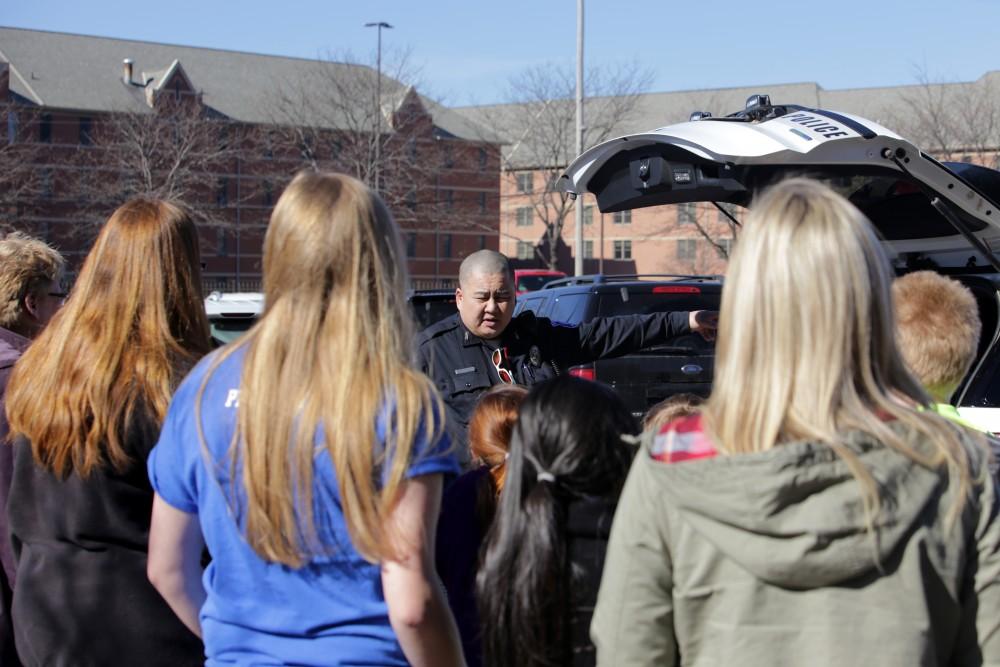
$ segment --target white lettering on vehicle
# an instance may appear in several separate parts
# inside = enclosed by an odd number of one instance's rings
[[[850,134],[840,127],[833,124],[825,118],[803,113],[793,113],[782,117],[783,120],[789,121],[808,128],[826,138],[841,137],[846,137]]]
[[[228,408],[234,407],[238,408],[239,404],[239,389],[232,389],[228,392],[224,408],[225,407]]]

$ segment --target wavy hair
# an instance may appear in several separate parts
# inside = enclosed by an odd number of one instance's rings
[[[511,441],[506,482],[495,521],[488,534],[482,564],[477,577],[477,599],[483,624],[483,648],[487,665],[508,666],[562,665],[571,663],[568,619],[570,611],[572,580],[567,554],[566,525],[569,502],[588,497],[618,497],[625,481],[635,448],[622,441],[622,435],[637,435],[639,426],[617,395],[607,386],[566,375],[533,387],[522,405]],[[538,478],[542,472],[551,474],[555,481]]]
[[[116,210],[102,228],[65,305],[22,356],[14,370],[7,389],[6,407],[12,435],[21,434],[30,441],[34,458],[40,466],[62,477],[74,473],[84,478],[104,462],[121,471],[132,462],[124,441],[135,420],[151,420],[158,428],[164,419],[171,395],[182,376],[210,347],[209,330],[202,297],[197,229],[186,208],[161,200],[140,198],[129,201]]]
[[[881,504],[877,482],[842,439],[846,431],[861,431],[926,467],[946,469],[958,490],[950,518],[958,517],[972,484],[971,460],[957,427],[930,411],[930,399],[906,367],[896,345],[891,290],[892,272],[873,229],[861,212],[829,188],[817,182],[798,178],[784,181],[763,194],[753,206],[728,269],[722,299],[713,391],[705,407],[706,425],[724,451],[731,454],[761,452],[790,441],[807,440],[825,443],[844,461],[860,484],[869,525],[872,529]],[[913,437],[923,435],[933,444],[931,448],[916,448]],[[904,425],[906,436],[888,426],[891,421]]]
[[[0,328],[15,329],[21,322],[25,311],[24,300],[25,296],[31,293],[38,295],[51,284],[58,282],[62,275],[64,267],[64,260],[60,253],[44,241],[19,232],[12,232],[0,240]]]
[[[477,404],[469,423],[468,432],[470,452],[474,460],[489,468],[492,494],[498,499],[503,489],[506,475],[506,460],[514,426],[517,420],[519,408],[528,392],[524,387],[516,385],[497,385],[484,395]]]
[[[344,518],[354,547],[368,561],[377,562],[396,553],[387,518],[396,503],[416,438],[437,439],[443,426],[441,402],[429,380],[413,366],[414,323],[405,299],[406,261],[397,227],[382,201],[358,180],[340,174],[304,172],[297,175],[281,195],[273,211],[264,242],[263,273],[266,310],[257,324],[238,342],[226,349],[216,363],[245,345],[236,433],[230,448],[231,466],[239,472],[246,537],[256,553],[266,560],[298,568],[330,547],[318,541],[314,511],[314,487],[317,433],[333,461]],[[376,431],[378,421],[384,420],[384,441]],[[204,382],[197,403],[199,425]]]

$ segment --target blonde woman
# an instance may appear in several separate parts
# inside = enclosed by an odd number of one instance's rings
[[[65,305],[28,348],[15,367],[7,388],[6,405],[15,454],[7,511],[16,563],[13,617],[17,650],[24,665],[197,665],[203,662],[202,644],[174,615],[146,578],[148,538],[153,492],[146,474],[146,459],[155,443],[172,393],[183,376],[210,348],[208,325],[200,292],[200,266],[197,231],[189,214],[178,206],[154,199],[137,199],[120,206],[102,228]]]
[[[336,174],[302,173],[289,184],[276,205],[265,237],[263,267],[266,308],[263,317],[244,337],[211,356],[191,373],[174,397],[160,441],[150,457],[149,476],[156,491],[150,540],[149,578],[186,625],[204,638],[209,664],[384,665],[461,665],[458,635],[433,571],[433,543],[444,475],[460,470],[442,429],[440,402],[428,380],[411,365],[412,326],[405,302],[406,261],[396,226],[382,202],[357,180]],[[203,576],[200,559],[203,543],[213,558]]]
[[[1000,665],[1000,528],[995,483],[987,474],[984,445],[928,409],[932,401],[906,369],[894,342],[890,269],[869,223],[847,201],[819,183],[794,178],[775,187],[755,203],[729,268],[723,295],[713,393],[702,413],[667,425],[635,461],[618,507],[591,633],[598,648],[598,665]]]

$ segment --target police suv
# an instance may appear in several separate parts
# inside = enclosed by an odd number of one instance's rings
[[[753,95],[743,110],[720,118],[704,112],[694,112],[689,121],[607,141],[584,152],[568,166],[558,186],[570,195],[592,192],[601,211],[606,213],[660,205],[702,201],[748,207],[755,193],[773,183],[791,176],[805,176],[826,182],[853,202],[879,229],[887,252],[897,273],[929,268],[963,281],[977,297],[983,326],[978,359],[954,399],[964,417],[995,432],[1000,432],[1000,291],[1000,260],[992,249],[1000,247],[1000,172],[971,164],[939,162],[905,139],[875,122],[850,114],[789,104],[772,104],[767,95]]]

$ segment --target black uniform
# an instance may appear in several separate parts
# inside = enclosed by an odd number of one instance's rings
[[[689,332],[688,312],[661,313],[601,318],[576,326],[559,325],[526,310],[513,319],[500,337],[490,340],[481,339],[467,330],[458,313],[428,327],[418,335],[421,368],[434,381],[446,405],[448,433],[464,457],[468,423],[479,397],[493,385],[502,383],[491,361],[492,352],[499,347],[504,355],[503,367],[511,371],[517,384],[531,385],[561,374],[569,367],[603,358],[626,355],[643,348],[667,342],[674,337]]]

